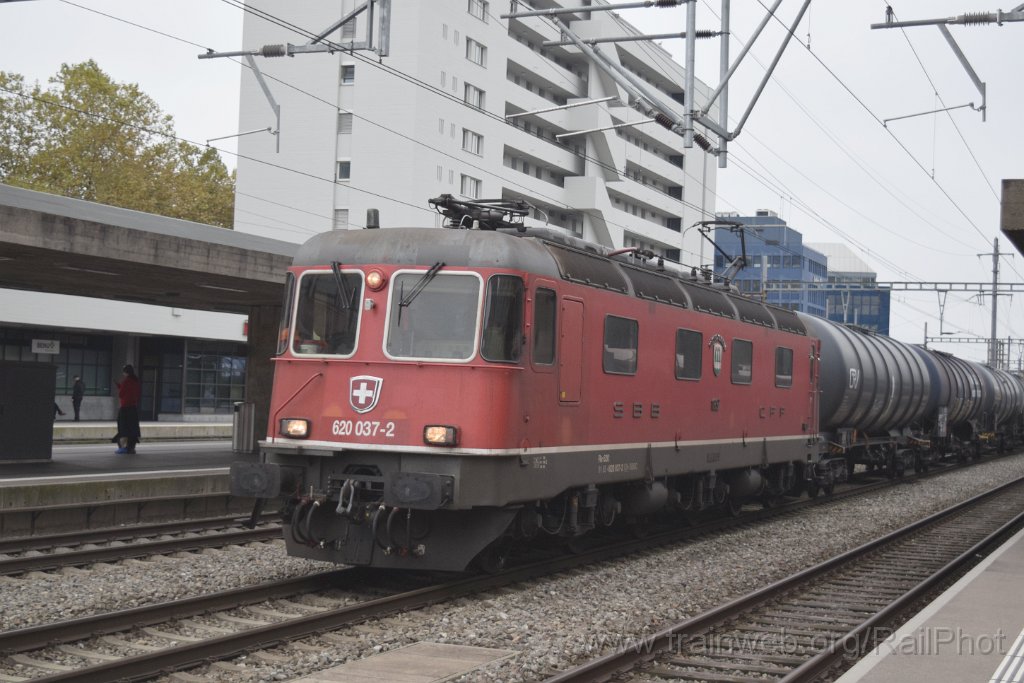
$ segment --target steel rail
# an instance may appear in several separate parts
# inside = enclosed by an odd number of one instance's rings
[[[609,654],[547,678],[543,683],[578,683],[608,680],[656,657],[659,652],[670,649],[682,634],[691,636],[705,632],[811,580],[862,557],[873,551],[923,528],[946,519],[957,512],[974,506],[1024,483],[1022,478],[994,488],[818,564],[689,619],[663,629],[631,647],[625,647]],[[1024,520],[1023,511],[957,558],[961,564],[975,555],[978,549],[990,544],[1010,527]],[[807,667],[806,673],[820,674],[826,661],[832,662],[843,654],[841,646],[816,656],[802,665]],[[914,599],[920,597],[919,593],[913,598],[897,599],[901,606],[883,610],[888,615],[901,610]],[[943,568],[943,577],[927,579],[921,582],[931,587],[954,570]],[[856,629],[847,636],[852,638],[878,622],[872,617],[867,625]],[[814,680],[810,678],[784,678],[787,683]],[[949,562],[947,568],[955,563]]]
[[[699,526],[656,533],[647,538],[615,543],[567,557],[561,557],[511,569],[498,575],[467,578],[249,630],[212,640],[182,646],[35,680],[43,681],[82,680],[140,679],[218,659],[222,659],[258,648],[348,625],[386,614],[408,610],[598,562],[609,560],[660,545],[688,540],[732,527],[747,525],[784,515],[795,514],[805,507],[828,504],[883,489],[912,479],[897,479],[872,482],[813,499],[805,499],[733,518],[718,518]],[[40,648],[50,644],[72,642],[100,633],[109,633],[168,620],[260,601],[248,588],[217,594],[37,627],[0,635],[0,651],[19,652]],[[381,575],[381,571],[362,568],[349,568],[337,571],[337,580],[352,583]],[[273,597],[304,591],[301,584],[305,579],[279,582]],[[328,580],[333,571],[308,578],[312,582]],[[932,476],[945,471],[940,469],[921,476]]]
[[[225,658],[389,614],[416,609],[461,597],[620,557],[657,546],[689,539],[729,528],[797,512],[804,507],[837,502],[848,496],[867,493],[899,482],[885,480],[826,496],[771,508],[734,518],[719,518],[700,526],[663,532],[645,538],[615,543],[569,556],[539,561],[494,575],[468,577],[265,626],[257,627],[217,638],[179,646],[34,680],[38,683],[55,683],[59,681],[82,681],[139,680],[171,671],[185,669],[206,662]]]
[[[77,551],[11,558],[0,560],[0,575],[9,575],[35,571],[51,570],[68,566],[75,566],[177,552],[185,552],[199,549],[280,539],[281,535],[281,527],[273,526],[250,530],[246,529],[203,536],[137,543]]]
[[[149,536],[241,526],[240,515],[211,518],[202,518],[172,522],[148,524],[136,524],[79,531],[57,534],[24,536],[0,540],[0,553],[22,552],[44,548],[71,547],[89,543],[118,541]],[[263,516],[261,521],[268,522],[280,516],[276,513],[268,513]]]
[[[339,589],[364,582],[368,577],[368,571],[358,568],[344,568],[199,596],[58,622],[12,631],[0,632],[0,653],[17,653],[86,639],[96,635],[102,635],[194,616],[218,610],[228,609],[327,588]]]

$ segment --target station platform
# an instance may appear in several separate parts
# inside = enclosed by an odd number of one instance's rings
[[[141,423],[142,437],[147,441],[190,439],[229,439],[232,435],[232,422],[186,422],[148,421]],[[116,421],[78,421],[62,419],[54,422],[53,435],[54,443],[91,443],[108,442],[117,431]]]
[[[37,462],[1,462],[0,468],[0,535],[20,535],[39,532],[44,526],[49,529],[80,525],[84,514],[91,527],[138,519],[143,506],[147,515],[160,516],[162,508],[172,511],[185,504],[193,516],[223,514],[226,505],[231,511],[251,509],[252,501],[230,498],[229,466],[236,460],[256,461],[259,455],[233,453],[231,440],[183,441],[149,441],[144,427],[142,441],[133,455],[117,455],[113,443],[54,445],[52,460]],[[45,508],[50,511],[40,517],[39,508]]]
[[[1007,683],[1024,681],[1024,530],[1015,535],[843,675],[836,683],[905,683],[947,681],[972,681],[982,683]]]

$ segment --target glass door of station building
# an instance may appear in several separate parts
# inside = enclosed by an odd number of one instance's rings
[[[183,369],[186,341],[182,339],[166,338],[142,338],[140,342],[140,366],[137,370],[141,381],[142,394],[139,411],[141,420],[157,420],[159,415],[182,414],[182,391]]]
[[[234,402],[245,400],[246,348],[244,344],[206,340],[188,340],[172,338],[142,338],[140,342],[140,366],[137,370],[142,384],[140,420],[155,420],[162,416],[166,419],[174,415],[223,415],[230,420]]]

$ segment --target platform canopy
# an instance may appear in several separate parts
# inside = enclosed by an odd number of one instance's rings
[[[0,184],[0,288],[16,289],[110,299],[193,309],[247,314],[253,306],[280,305],[286,271],[298,246],[294,244],[221,228],[32,191]]]

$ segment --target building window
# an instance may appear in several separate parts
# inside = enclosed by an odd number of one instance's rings
[[[734,339],[731,358],[731,381],[735,384],[751,384],[752,378],[752,341]]]
[[[605,373],[636,375],[637,365],[638,339],[638,321],[609,315],[605,318],[604,335],[603,369]]]
[[[354,83],[355,65],[341,65],[341,83],[344,85],[350,85]]]
[[[113,337],[103,336],[59,333],[38,329],[0,329],[0,360],[17,361],[31,361],[54,364],[57,368],[56,379],[56,396],[71,395],[75,376],[80,376],[85,383],[85,396],[110,396]],[[32,339],[56,340],[61,347],[58,354],[38,354],[32,352]]]
[[[778,387],[787,388],[792,386],[793,374],[793,353],[792,349],[777,346],[775,356],[775,385]]]
[[[352,18],[341,26],[341,38],[345,41],[350,41],[354,40],[356,33],[356,18]]]
[[[340,159],[338,162],[338,171],[337,178],[340,180],[349,180],[351,172],[351,161],[347,160],[341,161]]]
[[[464,83],[464,101],[468,104],[479,109],[484,109],[485,105],[485,91],[482,90],[468,83]]]
[[[463,134],[462,149],[476,155],[482,155],[483,147],[483,136],[468,129],[463,128]]]
[[[339,112],[338,117],[338,134],[352,134],[353,117],[353,113]]]
[[[470,38],[467,38],[466,43],[466,58],[472,62],[483,67],[486,67],[486,57],[487,47]]]
[[[489,4],[486,0],[468,0],[468,13],[472,16],[486,23],[488,22]]]
[[[333,229],[338,230],[347,230],[349,226],[349,209],[335,209],[334,214]]]
[[[703,335],[699,332],[682,329],[678,329],[676,335],[676,346],[675,375],[676,379],[699,380],[701,377],[701,372],[703,341]]]
[[[481,193],[481,187],[482,181],[464,174],[461,177],[461,194],[471,198],[479,198]]]
[[[186,351],[184,414],[231,414],[234,402],[244,400],[246,359],[238,345],[222,342],[189,340]]]
[[[440,85],[443,89],[447,87],[447,75],[445,71],[441,71],[440,81]]]

